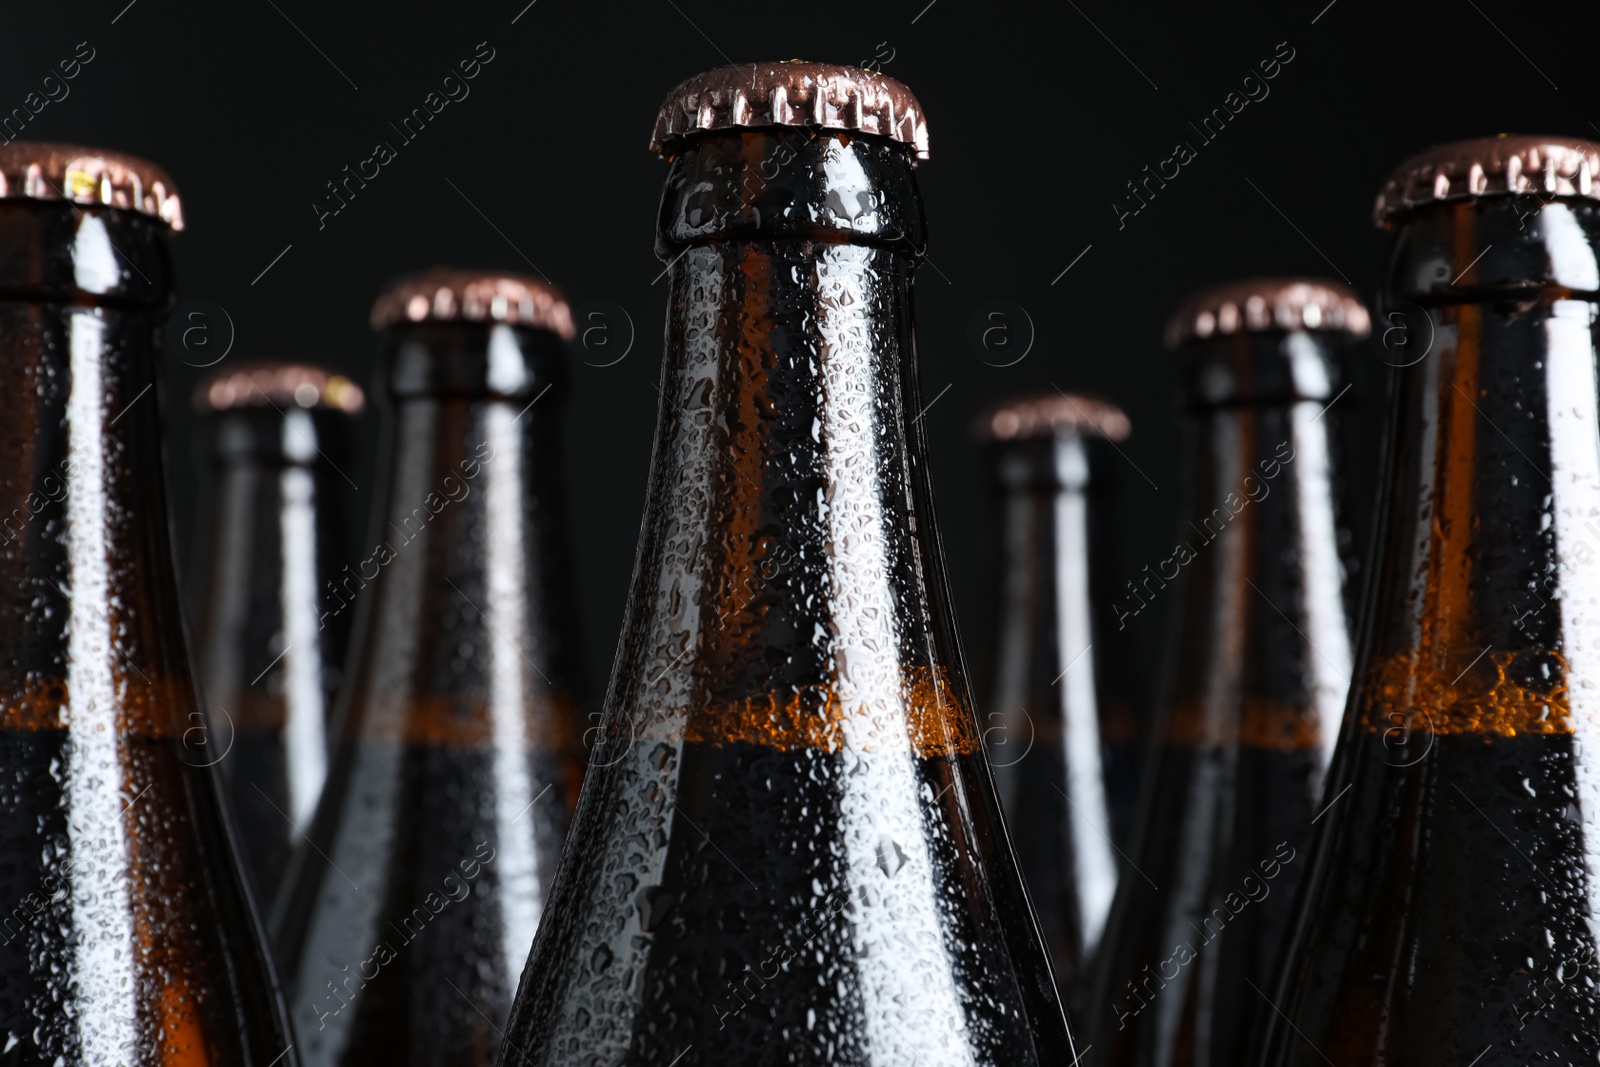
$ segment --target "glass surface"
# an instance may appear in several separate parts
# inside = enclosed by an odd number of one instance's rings
[[[294,827],[310,823],[327,773],[328,728],[353,611],[329,594],[344,542],[341,504],[348,491],[347,414],[325,409],[284,408],[260,399],[261,405],[211,414],[208,426],[213,485],[196,534],[204,578],[196,620],[197,666],[211,727],[209,745],[224,782],[256,898],[271,903],[300,837]]]
[[[169,539],[154,379],[155,348],[171,295],[163,227],[141,216],[50,202],[0,202],[0,500],[0,693],[0,928],[0,1060],[8,1064],[293,1064],[280,1000],[226,829],[186,653]]]
[[[274,926],[304,1061],[308,1064],[486,1064],[492,1062],[560,853],[575,712],[575,613],[560,505],[557,417],[565,383],[563,347],[554,334],[503,325],[424,323],[389,330],[383,352],[392,406],[386,457],[386,489],[365,557],[346,570],[336,595],[361,598],[350,687],[336,719],[336,749],[321,805],[275,909]]]
[[[1138,611],[1164,597],[1178,598],[1165,698],[1149,752],[1139,828],[1120,878],[1085,1019],[1103,1063],[1118,1065],[1234,1064],[1243,1056],[1255,1019],[1267,1008],[1256,991],[1269,983],[1291,906],[1350,675],[1351,641],[1346,620],[1338,518],[1333,493],[1332,402],[1340,392],[1336,334],[1273,331],[1237,334],[1192,344],[1184,354],[1190,406],[1187,487],[1191,506],[1169,556],[1147,567],[1123,589],[1122,606]]]
[[[1596,417],[1595,308],[1600,296],[1600,205],[1529,197],[1430,207],[1401,220],[1390,269],[1387,298],[1417,360],[1396,372],[1394,420],[1375,579],[1355,682],[1328,789],[1330,810],[1322,821],[1281,984],[1266,991],[1280,1010],[1264,1020],[1257,1062],[1440,1065],[1467,1063],[1593,1063],[1600,1054],[1600,988],[1594,954],[1600,853],[1596,702],[1600,687],[1600,423]]]
[[[990,445],[999,492],[1001,551],[993,678],[982,715],[984,747],[1063,998],[1075,1010],[1115,892],[1118,861],[1113,849],[1102,758],[1090,589],[1090,510],[1101,503],[1091,494],[1091,452],[1098,442],[1065,433],[1057,437]]]
[[[671,266],[661,410],[638,564],[604,718],[606,737],[593,758],[567,853],[507,1031],[519,1064],[716,1063],[1030,1064],[1071,1062],[1073,1054],[1043,949],[1005,839],[955,643],[919,434],[910,283],[923,238],[920,205],[905,149],[873,138],[781,130],[695,137],[670,166],[656,250]]]

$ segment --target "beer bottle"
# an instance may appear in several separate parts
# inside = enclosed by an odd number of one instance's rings
[[[1092,491],[1096,502],[1089,509],[1091,631],[1097,636],[1092,654],[1096,668],[1095,688],[1110,837],[1115,849],[1130,847],[1141,792],[1154,682],[1150,668],[1151,642],[1132,628],[1120,629],[1113,609],[1131,559],[1123,539],[1124,518],[1118,505],[1119,485],[1128,483],[1127,471],[1104,461],[1092,464]]]
[[[294,827],[309,825],[327,770],[326,720],[338,683],[351,613],[320,610],[322,591],[344,559],[344,501],[351,489],[346,477],[349,423],[364,403],[361,389],[347,378],[310,365],[284,364],[238,368],[213,374],[195,393],[194,406],[207,422],[212,480],[199,532],[200,582],[197,667],[210,719],[212,756],[222,773],[249,874],[260,901],[271,903],[298,837]]]
[[[1600,299],[1600,144],[1567,138],[1499,137],[1443,145],[1409,160],[1389,179],[1376,203],[1376,220],[1394,235],[1384,294],[1385,359],[1397,366],[1382,511],[1357,671],[1310,863],[1276,988],[1263,986],[1262,1064],[1579,1064],[1600,1058],[1600,972],[1595,957],[1600,908],[1592,881],[1600,867],[1600,805],[1595,794],[1599,692],[1591,658],[1600,644],[1600,422],[1596,413],[1596,306]]]
[[[1090,588],[1091,560],[1091,453],[1097,439],[1123,440],[1130,430],[1127,418],[1117,407],[1093,398],[1053,393],[1009,401],[983,414],[975,430],[988,443],[1000,498],[1000,566],[992,674],[983,721],[984,746],[1016,851],[1051,957],[1057,983],[1068,1005],[1083,982],[1110,907],[1117,876],[1102,763]]]
[[[0,783],[0,1059],[11,1065],[294,1064],[280,998],[223,816],[214,770],[206,766],[206,732],[187,658],[168,529],[155,377],[160,329],[173,300],[166,234],[183,226],[180,202],[169,177],[147,162],[94,149],[16,141],[0,147],[0,419],[0,588]]]
[[[555,870],[565,825],[563,776],[575,675],[575,619],[560,502],[558,414],[566,383],[563,339],[573,335],[569,306],[548,283],[511,274],[440,269],[394,282],[379,298],[372,313],[390,405],[381,499],[369,552],[339,570],[321,610],[343,612],[363,587],[349,681],[336,722],[335,754],[316,818],[275,908],[274,928],[288,982],[291,1013],[306,1064],[489,1064]]]
[[[655,247],[670,277],[661,410],[638,564],[597,748],[558,880],[512,1014],[503,1064],[897,1063],[1065,1063],[1074,1058],[1045,955],[1003,830],[947,608],[943,564],[928,492],[915,372],[911,276],[923,252],[924,224],[912,166],[927,150],[922,108],[900,82],[855,68],[791,61],[726,67],[688,80],[667,97],[652,142],[670,161]]]
[[[1190,509],[1171,550],[1127,580],[1115,609],[1119,621],[1138,615],[1164,596],[1175,598],[1172,655],[1148,761],[1138,829],[1107,925],[1087,1022],[1104,1065],[1236,1064],[1244,1054],[1254,1019],[1266,1008],[1253,988],[1268,983],[1292,900],[1350,675],[1350,647],[1333,470],[1335,402],[1342,395],[1340,347],[1368,331],[1368,313],[1352,291],[1334,282],[1263,278],[1198,293],[1169,320],[1168,344],[1181,350],[1188,408],[1185,481]]]

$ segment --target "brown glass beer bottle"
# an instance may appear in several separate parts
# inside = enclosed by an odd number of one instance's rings
[[[1600,424],[1596,411],[1596,306],[1600,299],[1600,144],[1567,138],[1501,137],[1445,145],[1407,161],[1384,186],[1375,218],[1395,235],[1385,288],[1384,355],[1395,366],[1394,409],[1374,572],[1352,694],[1307,875],[1277,988],[1268,987],[1257,1058],[1262,1064],[1590,1064],[1600,1057],[1600,970],[1595,963],[1600,855],[1595,655],[1600,646]]]
[[[206,729],[188,664],[169,540],[155,381],[158,339],[173,298],[165,235],[183,222],[172,180],[150,163],[92,149],[13,142],[0,148],[0,420],[7,430],[0,442],[0,683],[0,1018],[1,1058],[6,1064],[215,1065],[293,1063],[282,1006],[224,820],[214,770],[205,766]]]
[[[591,1064],[1068,1063],[1074,1057],[1041,942],[1006,841],[955,641],[917,422],[911,278],[923,250],[924,224],[912,166],[927,147],[923,111],[903,84],[856,68],[799,62],[732,66],[689,79],[666,99],[652,144],[671,160],[659,221],[656,252],[671,268],[662,408],[635,580],[597,747],[561,872],[514,1008],[502,1064]]]
[[[274,925],[302,1056],[308,1065],[491,1063],[560,853],[577,680],[576,615],[562,514],[558,417],[567,382],[563,338],[573,335],[569,307],[551,285],[511,274],[438,270],[400,280],[383,292],[373,311],[390,402],[382,498],[369,553],[339,569],[322,610],[342,612],[363,588],[350,675],[336,721],[334,758],[316,817],[275,908]]]
[[[1334,403],[1342,395],[1340,346],[1368,332],[1368,313],[1350,289],[1325,281],[1265,279],[1213,288],[1190,299],[1169,322],[1168,343],[1181,350],[1189,411],[1186,482],[1191,507],[1170,554],[1145,566],[1124,588],[1114,610],[1124,622],[1163,597],[1176,598],[1172,657],[1148,761],[1139,824],[1106,929],[1086,1021],[1103,1064],[1146,1066],[1236,1064],[1245,1052],[1253,1021],[1266,1007],[1252,988],[1268,983],[1294,893],[1350,676],[1350,647],[1334,477]]]
[[[230,368],[209,377],[196,391],[193,404],[205,422],[210,483],[195,539],[200,574],[197,618],[197,669],[211,727],[208,743],[223,779],[249,874],[260,902],[272,902],[298,836],[294,827],[310,825],[327,769],[327,721],[340,676],[351,612],[327,611],[320,603],[335,566],[346,564],[344,535],[352,416],[363,408],[362,389],[343,376],[299,363]]]
[[[1064,1001],[1072,1005],[1102,931],[1117,880],[1102,762],[1091,593],[1092,452],[1098,439],[1121,440],[1129,434],[1129,421],[1118,408],[1094,398],[1054,393],[1009,401],[983,414],[975,430],[987,444],[1000,499],[998,603],[992,639],[994,660],[982,718],[984,747]]]

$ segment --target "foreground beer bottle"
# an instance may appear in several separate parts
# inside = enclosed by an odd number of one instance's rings
[[[351,417],[363,407],[362,390],[348,379],[308,365],[283,364],[224,370],[203,382],[193,399],[207,426],[212,478],[196,546],[202,577],[197,617],[198,669],[211,726],[208,746],[221,772],[258,900],[272,902],[298,836],[295,826],[309,826],[326,774],[327,718],[339,680],[351,612],[327,611],[321,602],[334,567],[343,565],[347,459]]]
[[[224,821],[214,771],[204,766],[206,733],[187,658],[169,541],[155,383],[156,341],[173,296],[165,234],[183,225],[178,199],[168,176],[144,161],[92,149],[14,142],[0,148],[0,423],[8,428],[0,448],[0,692],[0,1034],[5,1064],[214,1065],[293,1063],[280,1001]]]
[[[1130,432],[1127,417],[1116,407],[1092,398],[1053,393],[1010,401],[984,414],[975,428],[979,438],[988,442],[1000,496],[1000,563],[993,674],[983,718],[985,749],[1064,1000],[1070,1004],[1083,983],[1115,891],[1117,875],[1102,765],[1090,584],[1091,566],[1091,453],[1098,439],[1121,440]]]
[[[1308,875],[1278,988],[1262,987],[1280,1011],[1263,1011],[1261,1064],[1590,1064],[1600,1057],[1600,974],[1595,957],[1600,908],[1593,882],[1600,867],[1600,797],[1596,797],[1600,687],[1600,422],[1596,413],[1596,305],[1600,298],[1600,144],[1561,138],[1509,137],[1448,144],[1406,162],[1383,189],[1375,214],[1396,235],[1386,285],[1391,361],[1400,364],[1375,571],[1357,672]]]
[[[786,1063],[1057,1064],[1074,1057],[1043,950],[1005,839],[953,635],[918,426],[910,284],[925,232],[912,166],[927,144],[921,106],[899,82],[853,68],[799,62],[728,67],[690,79],[667,98],[653,142],[670,160],[656,251],[671,267],[662,406],[638,565],[597,749],[561,871],[511,1018],[502,1064],[721,1064]]]
[[[1170,554],[1129,580],[1115,608],[1120,619],[1138,615],[1161,597],[1176,598],[1174,656],[1152,745],[1137,834],[1108,922],[1088,1020],[1104,1063],[1123,1065],[1237,1064],[1245,1051],[1253,1021],[1266,1007],[1254,989],[1268,983],[1290,907],[1350,676],[1350,646],[1333,475],[1333,405],[1342,393],[1339,347],[1368,330],[1368,313],[1350,290],[1331,282],[1269,279],[1224,286],[1199,293],[1169,323],[1168,342],[1181,349],[1189,409],[1188,486],[1190,513]]]
[[[515,275],[440,270],[401,280],[384,292],[373,309],[391,405],[380,517],[367,555],[340,569],[323,611],[342,612],[364,586],[348,688],[336,722],[336,751],[318,813],[276,909],[274,923],[302,1054],[307,1064],[485,1064],[491,1062],[559,855],[565,822],[564,783],[574,707],[576,618],[561,508],[558,417],[566,381],[563,339],[573,334],[569,308],[552,286]]]

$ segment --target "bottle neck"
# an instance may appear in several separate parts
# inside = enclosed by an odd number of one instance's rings
[[[1191,446],[1186,476],[1193,505],[1170,556],[1143,570],[1132,591],[1142,609],[1183,573],[1187,591],[1179,611],[1180,632],[1165,738],[1178,745],[1239,744],[1281,752],[1316,750],[1326,764],[1351,674],[1351,644],[1345,611],[1341,529],[1333,488],[1332,405],[1340,394],[1335,337],[1319,331],[1237,335],[1193,346],[1190,365]]]
[[[1014,840],[1022,867],[1034,883],[1035,903],[1057,956],[1058,982],[1068,979],[1061,970],[1080,970],[1095,950],[1115,889],[1116,865],[1107,834],[1110,823],[1102,761],[1090,580],[1091,444],[1074,433],[1002,446],[995,456],[1001,508],[1001,563],[995,670],[984,727],[985,752],[1005,811],[1029,805],[1048,815],[1049,831],[1041,835],[1028,826],[1016,827]],[[1060,878],[1044,877],[1047,868],[1062,872]]]
[[[686,248],[734,243],[851,244],[887,249],[920,258],[926,246],[925,220],[912,166],[904,147],[873,137],[856,137],[810,128],[772,128],[737,134],[702,135],[690,141],[674,160],[664,189],[656,236],[656,255],[669,263]]]
[[[382,463],[386,489],[382,510],[387,526],[378,532],[410,541],[416,537],[426,515],[478,494],[479,500],[465,511],[488,519],[489,497],[537,520],[533,526],[485,529],[486,533],[527,549],[527,537],[561,540],[560,414],[569,383],[563,342],[554,332],[515,326],[451,322],[418,324],[393,328],[384,338],[379,365],[387,367],[389,436]]]
[[[0,200],[0,229],[7,237],[0,253],[0,292],[8,302],[52,306],[111,307],[163,316],[173,303],[173,275],[166,244],[166,224],[135,212],[88,207],[58,201]]]
[[[916,261],[902,233],[917,202],[904,152],[877,139],[773,132],[701,139],[674,161],[662,207],[659,251],[672,261],[662,408],[641,553],[612,704],[639,710],[641,730],[666,740],[742,741],[785,749],[907,745],[925,755],[974,750],[977,741],[956,702],[939,632],[946,623],[930,599],[930,585],[943,594],[938,558],[921,547],[929,536],[921,441],[911,423],[919,407],[914,377],[904,372],[914,358],[910,284]],[[701,181],[695,176],[728,168],[764,185]],[[774,140],[795,153],[784,165],[760,167]],[[730,186],[730,202],[705,205]]]
[[[1004,446],[994,458],[1000,497],[1001,577],[995,695],[1000,705],[1031,703],[1027,689],[1042,677],[1046,685],[1063,684],[1059,699],[1070,707],[1084,709],[1092,723],[1096,703],[1093,663],[1087,653],[1092,644],[1090,601],[1089,518],[1090,462],[1088,445],[1081,436],[1068,435]]]
[[[377,525],[361,558],[338,567],[321,600],[323,621],[347,611],[360,591],[371,585],[356,663],[359,712],[348,719],[346,729],[357,734],[422,743],[499,744],[495,729],[514,729],[520,743],[558,744],[548,707],[528,694],[553,692],[565,699],[575,676],[572,595],[561,508],[558,414],[566,383],[562,341],[547,331],[488,324],[426,323],[395,328],[385,336],[382,352],[389,378],[388,438],[381,462],[385,487],[376,508]],[[478,707],[471,715],[450,713],[459,697]],[[540,705],[523,735],[523,724],[530,700]]]
[[[0,576],[14,597],[8,616],[8,652],[0,663],[10,695],[6,717],[25,727],[64,726],[171,737],[191,726],[183,719],[192,702],[167,531],[154,371],[156,340],[169,303],[170,279],[162,226],[137,215],[50,202],[0,202],[0,366],[9,386],[0,390],[0,419],[13,431],[0,484]]]
[[[349,453],[351,415],[325,408],[306,409],[293,405],[272,404],[238,408],[213,413],[210,417],[210,449],[217,470],[223,478],[237,470],[291,466],[332,469],[331,455]]]
[[[1416,725],[1431,733],[1550,734],[1578,730],[1575,699],[1600,681],[1600,620],[1587,608],[1600,573],[1600,507],[1595,326],[1600,289],[1600,205],[1552,200],[1528,209],[1509,198],[1429,208],[1404,226],[1397,237],[1389,287],[1391,306],[1408,302],[1426,308],[1424,358],[1397,372],[1397,424],[1372,628],[1367,651],[1369,713],[1383,730],[1390,707],[1409,708]]]
[[[1193,342],[1185,347],[1183,373],[1189,410],[1199,416],[1216,409],[1239,406],[1262,407],[1292,405],[1301,402],[1316,402],[1319,406],[1331,404],[1344,389],[1336,357],[1340,336],[1317,330],[1245,332]]]
[[[242,739],[273,738],[282,748],[287,788],[285,809],[298,825],[312,816],[326,770],[326,713],[339,679],[349,615],[320,618],[319,600],[335,566],[344,564],[341,502],[350,488],[333,457],[345,457],[347,415],[322,409],[290,408],[242,408],[215,414],[211,427],[214,473],[204,527],[208,532],[199,610],[197,665],[213,722]]]

